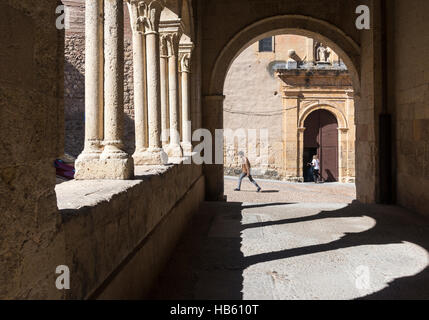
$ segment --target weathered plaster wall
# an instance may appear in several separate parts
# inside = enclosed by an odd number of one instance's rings
[[[399,204],[408,208],[418,211],[423,214],[428,215],[429,189],[429,63],[428,59],[429,53],[429,25],[427,17],[429,10],[429,2],[424,0],[415,0],[411,2],[397,0],[393,2],[395,7],[394,24],[394,46],[395,54],[394,66],[388,66],[395,68],[394,96],[396,101],[396,142],[398,167],[397,168],[397,199]]]
[[[283,147],[282,138],[282,101],[280,89],[280,82],[269,68],[269,62],[275,60],[275,53],[270,52],[258,53],[258,43],[255,43],[240,54],[231,66],[226,79],[224,93],[226,97],[224,103],[224,129],[230,129],[238,133],[237,130],[244,129],[246,134],[250,135],[248,130],[256,130],[257,136],[260,137],[261,130],[268,130],[269,144],[269,171],[259,173],[277,179],[282,167],[283,160],[282,151]],[[239,169],[237,154],[237,147],[242,148],[247,152],[248,146],[247,140],[238,136],[235,140],[235,145],[230,145],[225,139],[225,174],[234,174],[234,170]],[[254,169],[253,175],[259,175],[254,171],[259,168],[261,163],[259,139],[257,139],[255,158],[248,155]]]
[[[59,2],[48,0],[38,1],[36,6],[33,0],[7,0],[0,3],[0,183],[0,298],[44,298],[57,295],[58,291],[54,288],[55,270],[46,261],[59,265],[63,258],[63,246],[58,232],[56,198],[54,190],[55,182],[55,169],[52,161],[62,153],[63,143],[63,76],[64,42],[63,33],[55,28],[55,10]]]

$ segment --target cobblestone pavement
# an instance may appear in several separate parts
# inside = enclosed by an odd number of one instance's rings
[[[236,181],[226,179],[225,188],[229,202],[204,203],[193,219],[149,297],[153,299],[378,299],[429,299],[429,256],[429,222],[421,217],[398,207],[350,203],[354,197],[354,188],[350,185],[302,185],[260,181],[261,186],[266,190],[278,190],[278,192],[255,194],[250,183],[243,184],[243,192],[233,193]]]

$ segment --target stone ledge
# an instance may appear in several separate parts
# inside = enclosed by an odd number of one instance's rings
[[[145,248],[137,249],[162,226],[162,230],[176,230],[171,236],[169,231],[163,235],[163,243],[157,245],[157,254],[152,255],[153,259],[166,259],[167,249],[174,245],[180,230],[169,221],[178,221],[170,215],[175,215],[178,206],[189,197],[193,199],[193,206],[180,206],[181,217],[191,216],[198,202],[204,201],[204,187],[199,183],[202,173],[201,166],[180,163],[166,166],[148,166],[136,167],[134,180],[118,181],[114,180],[70,181],[56,186],[57,199],[59,211],[58,225],[60,237],[64,243],[64,265],[69,266],[71,279],[71,290],[68,290],[63,298],[68,299],[82,299],[90,297],[94,292],[98,292],[101,285],[106,285],[106,281],[133,252],[143,250],[141,254],[145,255]],[[157,269],[150,274],[156,276]],[[189,190],[194,190],[191,195],[188,194]],[[144,281],[149,283],[150,279]]]
[[[72,180],[58,184],[55,188],[58,208],[62,213],[66,213],[69,210],[78,210],[84,207],[89,207],[94,206],[104,201],[110,201],[113,196],[121,193],[151,178],[151,176],[164,174],[173,168],[175,165],[168,165],[164,166],[135,166],[135,178],[132,180]]]

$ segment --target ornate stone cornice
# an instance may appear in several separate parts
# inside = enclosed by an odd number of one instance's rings
[[[161,13],[165,5],[165,0],[127,0],[128,6],[130,13],[130,17],[132,29],[135,33],[136,32],[148,34],[157,34],[159,30],[159,26]]]

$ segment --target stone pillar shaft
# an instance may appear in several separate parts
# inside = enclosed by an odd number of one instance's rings
[[[283,132],[284,154],[284,175],[288,181],[300,181],[302,174],[299,172],[300,168],[300,160],[298,157],[299,152],[297,135],[298,129],[298,116],[300,100],[299,95],[294,92],[284,92],[285,96],[283,98]]]
[[[190,50],[182,54],[181,61],[181,81],[182,113],[182,146],[183,150],[186,155],[190,155],[192,151],[192,140],[191,113],[190,90],[190,60],[191,50]]]
[[[183,143],[187,144],[191,144],[191,138],[190,117],[190,110],[189,87],[189,80],[190,76],[189,72],[183,72],[183,70],[181,75],[182,81],[182,125],[183,139]]]
[[[145,38],[143,33],[137,31],[133,31],[133,60],[134,82],[134,104],[135,126],[135,133],[136,155],[145,151],[146,141],[145,137],[146,133],[145,116],[145,108],[146,104],[145,102],[146,90],[145,77],[146,73],[145,62]]]
[[[179,134],[180,124],[179,120],[180,114],[179,102],[178,79],[178,53],[179,39],[181,32],[178,26],[172,29],[175,31],[170,31],[163,33],[166,40],[168,51],[168,84],[169,118],[170,138],[170,142],[166,149],[169,157],[175,158],[179,158],[183,156],[182,149],[180,143],[180,132]]]
[[[165,52],[164,53],[161,49],[160,70],[160,77],[161,99],[161,128],[162,132],[161,137],[163,147],[168,144],[168,138],[169,134],[168,129],[169,128],[168,123],[168,84],[167,79],[168,61],[168,57]],[[161,48],[163,48],[164,44],[161,44]]]
[[[216,147],[216,129],[223,130],[223,104],[225,96],[221,95],[208,95],[204,97],[204,105],[203,122],[202,124],[204,128],[210,131],[214,142],[212,148],[212,163],[210,164],[205,163],[203,168],[206,181],[206,200],[211,201],[224,201],[224,185],[223,181],[224,177],[224,164],[216,164],[216,153],[217,149],[223,150],[223,138],[220,145]],[[223,158],[223,151],[220,157]],[[209,150],[204,150],[204,152],[209,152]]]
[[[146,47],[147,51],[147,88],[148,110],[149,147],[149,149],[157,149],[161,148],[161,142],[160,137],[161,131],[160,122],[161,118],[160,111],[160,78],[159,43],[159,34],[151,33],[146,35],[146,39],[147,43]]]
[[[85,149],[83,153],[87,156],[94,155],[101,152],[101,148],[100,144],[103,139],[103,9],[103,0],[86,0],[85,19],[85,102]]]
[[[179,114],[178,91],[178,73],[177,54],[174,54],[169,57],[168,61],[169,79],[169,103],[170,125],[170,147],[179,147],[180,142],[179,127]]]
[[[124,94],[124,29],[123,0],[105,0],[104,52],[104,90],[105,108],[104,121],[105,131],[104,136],[105,152],[123,152],[119,150],[122,146],[123,124],[124,110],[123,106]]]

